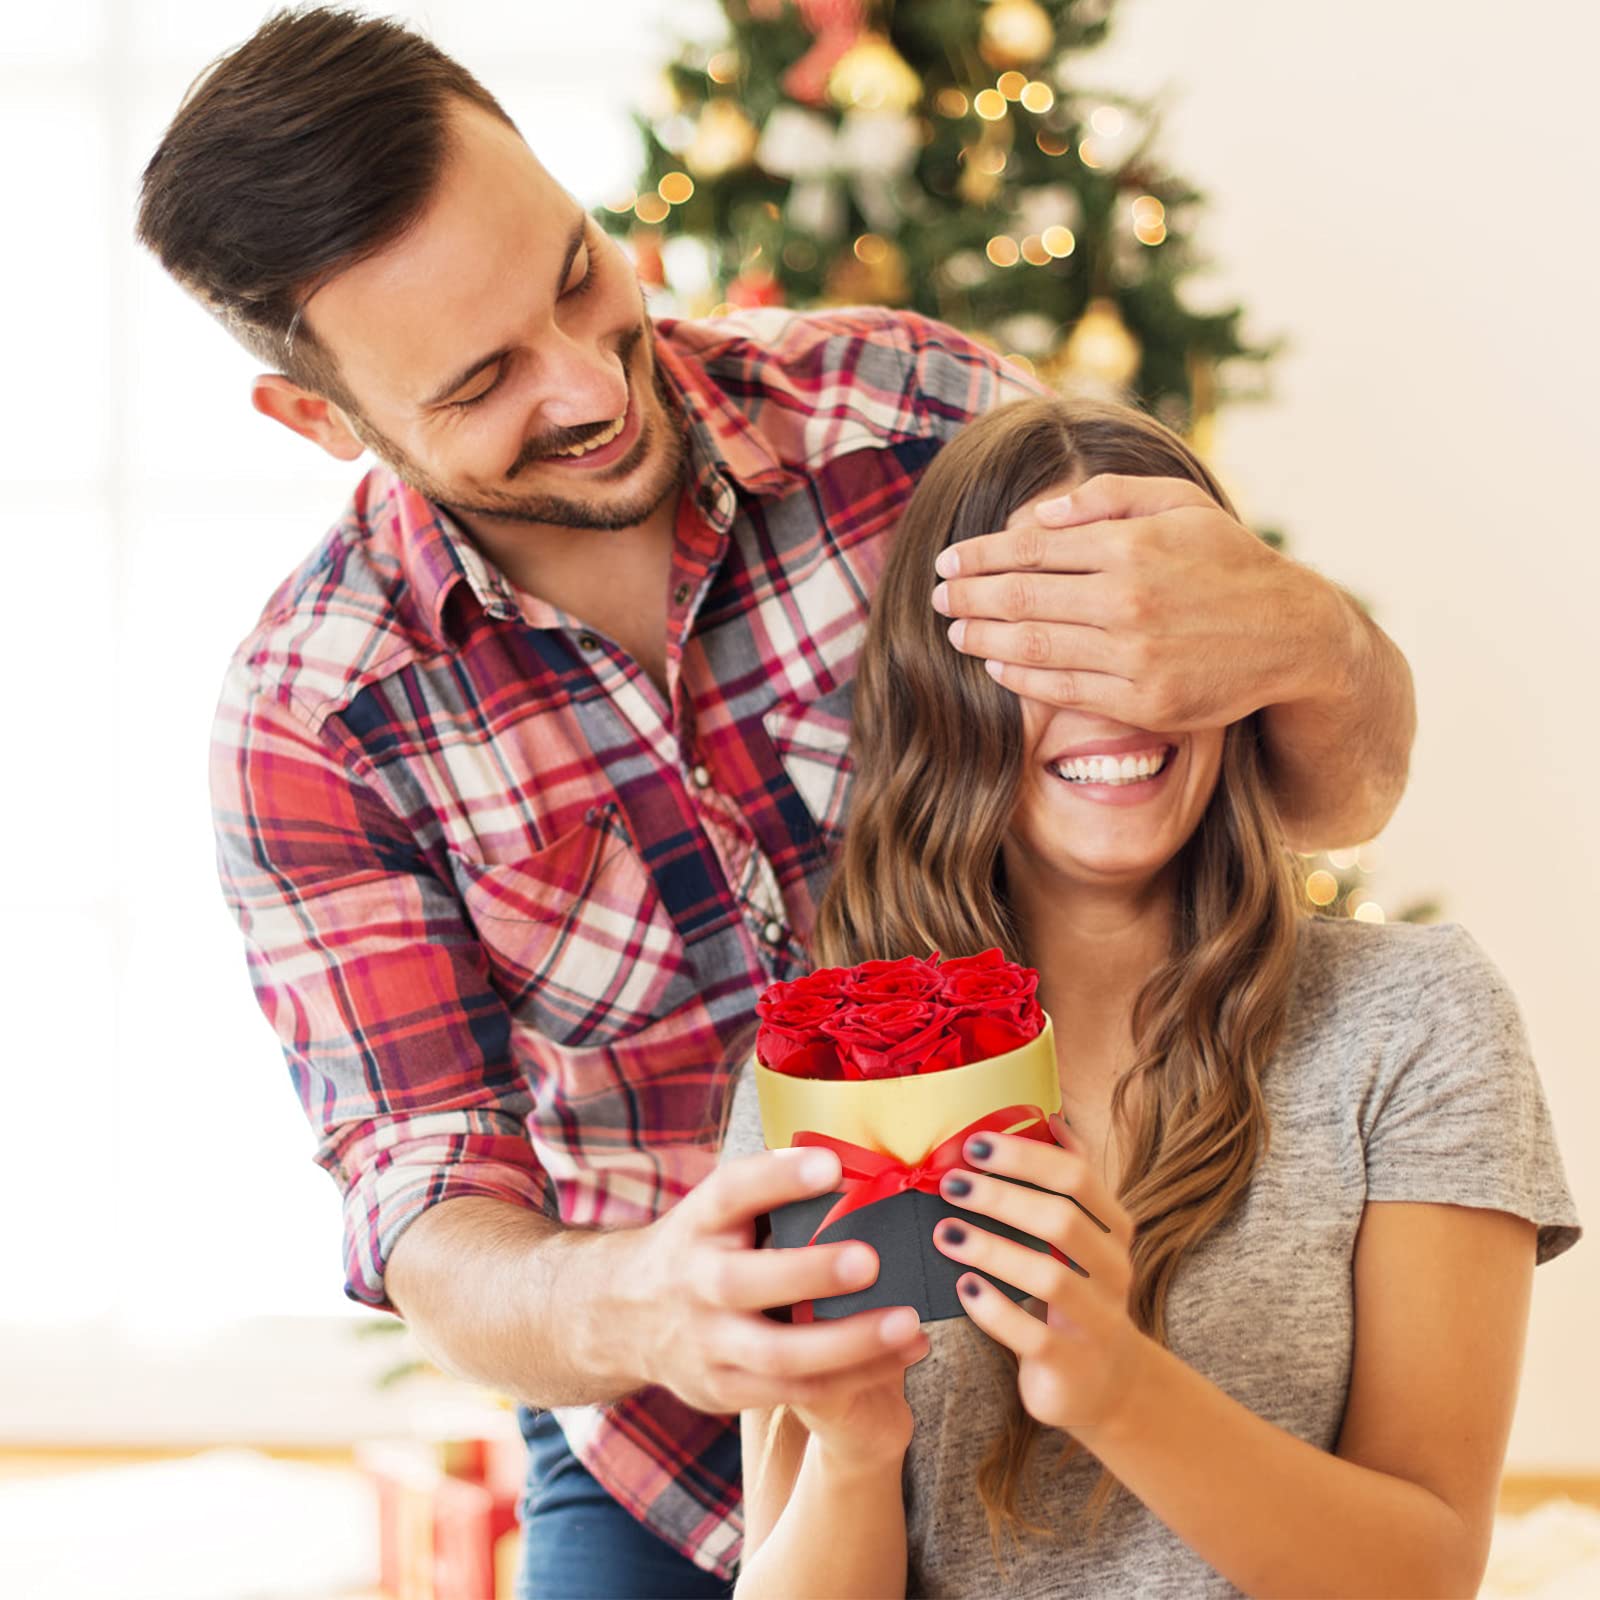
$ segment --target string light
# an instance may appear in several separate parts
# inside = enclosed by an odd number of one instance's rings
[[[1161,201],[1153,195],[1145,194],[1134,200],[1131,207],[1134,223],[1135,236],[1144,244],[1152,246],[1162,244],[1167,234],[1165,223],[1165,209]]]
[[[859,236],[854,242],[853,251],[859,261],[868,266],[880,265],[888,256],[888,243],[879,235],[869,233]]]
[[[1009,101],[1018,101],[1029,81],[1024,74],[1014,69],[1002,73],[998,79],[996,86],[1000,93]]]
[[[946,87],[937,92],[934,102],[937,113],[950,118],[961,118],[967,114],[969,102],[965,93],[953,87]]]
[[[1033,233],[1024,238],[1021,245],[1021,252],[1023,259],[1032,265],[1038,266],[1047,264],[1052,258],[1050,253],[1043,244],[1041,236]]]
[[[1027,110],[1036,114],[1041,114],[1049,110],[1054,104],[1055,96],[1049,85],[1039,80],[1033,80],[1026,84],[1019,96],[1020,102]]]
[[[720,85],[732,82],[738,74],[739,60],[737,53],[731,50],[721,50],[712,56],[706,67],[707,76]]]
[[[1048,156],[1058,157],[1067,153],[1071,147],[1069,139],[1057,132],[1041,128],[1036,135],[1036,143],[1041,152]]]
[[[997,121],[1006,115],[1007,105],[1005,97],[996,89],[984,89],[977,94],[973,101],[973,108],[981,118],[991,121]]]
[[[1010,267],[1015,265],[1020,257],[1020,251],[1016,241],[1007,235],[998,235],[990,239],[986,247],[986,254],[993,264],[1000,267]]]
[[[1309,874],[1305,881],[1305,890],[1307,897],[1314,906],[1325,906],[1331,904],[1338,895],[1339,885],[1334,875],[1324,870],[1319,869]]]
[[[989,176],[996,176],[1003,172],[1007,164],[1007,152],[997,146],[979,147],[971,157],[971,164],[980,172]]]
[[[1383,908],[1377,902],[1368,900],[1361,903],[1356,909],[1353,914],[1354,919],[1362,922],[1373,923],[1383,923],[1386,919]]]
[[[685,172],[675,171],[665,175],[658,184],[658,195],[669,204],[680,204],[688,200],[694,193],[694,185],[692,179]]]
[[[1109,106],[1103,106],[1095,109],[1090,118],[1091,125],[1095,132],[1107,138],[1115,138],[1122,130],[1125,120],[1123,114],[1119,109]]]
[[[1105,165],[1104,159],[1099,147],[1092,138],[1083,140],[1079,148],[1079,156],[1084,165],[1097,169]]]
[[[1057,225],[1046,228],[1041,236],[1041,242],[1048,253],[1054,258],[1063,258],[1072,254],[1076,243],[1075,237],[1071,230],[1063,226]]]
[[[670,206],[658,193],[648,193],[638,197],[634,206],[635,213],[641,222],[652,225],[662,222],[670,212]]]
[[[1328,859],[1331,866],[1340,871],[1347,871],[1357,864],[1359,850],[1351,848],[1328,851]]]

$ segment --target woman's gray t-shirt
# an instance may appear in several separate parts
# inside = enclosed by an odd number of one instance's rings
[[[1368,1200],[1448,1203],[1508,1211],[1536,1223],[1539,1263],[1566,1251],[1581,1235],[1545,1099],[1514,999],[1501,973],[1459,925],[1381,925],[1308,918],[1303,921],[1285,1034],[1262,1079],[1271,1124],[1269,1153],[1235,1212],[1180,1263],[1167,1305],[1168,1345],[1182,1360],[1263,1418],[1326,1451],[1335,1447],[1344,1411],[1354,1344],[1352,1257],[1364,1205]],[[1012,1546],[1000,1579],[973,1478],[1011,1405],[1015,1368],[1003,1351],[960,1315],[928,1326],[931,1353],[906,1374],[916,1433],[905,1464],[910,1596],[971,1596],[1001,1589],[1014,1596],[1231,1596],[1239,1592],[1126,1491],[1114,1498],[1092,1545],[1072,1528],[1099,1475],[1099,1462],[1084,1452],[1058,1467],[1059,1437],[1045,1430],[1030,1458],[1036,1491],[1024,1508],[1061,1534]],[[754,1082],[747,1070],[737,1087],[723,1154],[730,1157],[763,1148]]]

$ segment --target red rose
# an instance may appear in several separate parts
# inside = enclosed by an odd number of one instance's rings
[[[757,1058],[770,1069],[799,1077],[838,1078],[844,1075],[833,1042],[820,1032],[820,1024],[838,1011],[842,1001],[831,973],[843,969],[829,969],[802,979],[770,985],[757,1000],[757,1012],[761,1021],[756,1040]]]
[[[909,1076],[960,1065],[959,1041],[949,1030],[950,1014],[946,1008],[930,1001],[894,1001],[849,1008],[823,1021],[821,1031],[836,1043],[846,1079]]]
[[[941,998],[953,1010],[952,1028],[961,1043],[963,1065],[1013,1051],[1038,1035],[1043,1026],[1043,1014],[1035,997],[1039,978],[1036,970],[1007,961],[998,948],[992,948],[972,957],[954,959],[943,964]]]
[[[908,957],[898,960],[874,960],[861,963],[854,968],[845,987],[846,998],[858,1006],[896,1000],[924,1000],[936,996],[940,991],[941,977],[938,969],[917,957]]]

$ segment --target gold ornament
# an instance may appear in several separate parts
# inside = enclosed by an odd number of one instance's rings
[[[836,105],[844,109],[907,111],[918,104],[922,95],[921,78],[898,53],[885,35],[866,32],[836,63],[828,77],[827,88],[829,96]]]
[[[1091,300],[1066,341],[1061,351],[1065,370],[1074,376],[1088,379],[1118,391],[1126,389],[1139,369],[1142,352],[1139,342],[1125,325],[1115,301],[1107,297],[1098,297]]]
[[[713,179],[748,163],[753,155],[758,139],[757,131],[741,107],[732,100],[718,97],[708,101],[701,112],[691,142],[683,153],[684,163],[700,179]]]
[[[905,303],[909,296],[909,283],[904,255],[894,243],[874,234],[865,234],[856,240],[850,251],[841,251],[827,271],[824,286],[824,302],[835,305],[853,305],[866,304],[897,305]]]
[[[1035,0],[995,0],[986,13],[981,26],[979,48],[984,60],[994,68],[1013,69],[1039,62],[1055,44],[1054,28],[1049,16]]]

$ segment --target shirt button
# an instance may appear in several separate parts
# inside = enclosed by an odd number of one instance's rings
[[[598,641],[592,633],[585,632],[579,636],[578,643],[583,650],[591,652],[598,648]]]
[[[690,592],[690,586],[686,583],[680,583],[674,591],[674,603],[682,605],[686,600]]]
[[[697,765],[692,769],[691,776],[693,784],[698,788],[702,790],[709,786],[711,780],[708,769],[703,765]]]
[[[784,926],[776,920],[769,920],[764,926],[762,931],[763,937],[767,943],[775,946],[782,942],[784,934]]]

